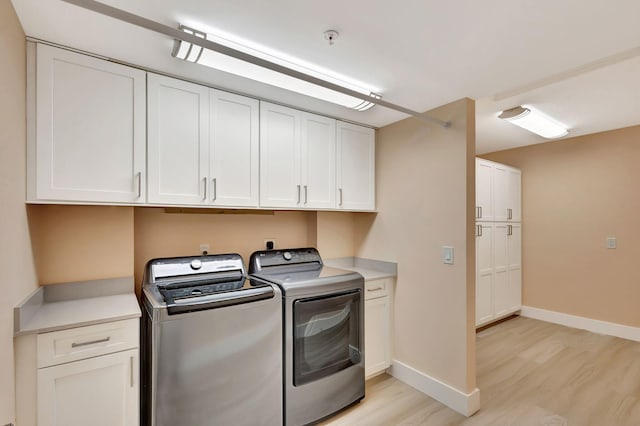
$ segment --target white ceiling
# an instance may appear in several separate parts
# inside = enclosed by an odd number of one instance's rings
[[[108,4],[173,27],[180,23],[210,32],[220,30],[319,65],[377,88],[383,99],[417,111],[425,111],[464,97],[477,99],[477,152],[482,153],[546,141],[495,117],[501,110],[524,104],[535,106],[570,127],[569,137],[640,124],[640,24],[640,0],[566,0],[461,0],[448,2],[440,0],[405,0],[397,2],[377,0],[322,1],[278,0],[221,1],[217,0],[103,0]],[[379,127],[403,119],[406,115],[381,107],[359,112],[194,64],[180,61],[169,56],[173,42],[166,37],[56,0],[12,0],[27,35],[239,92],[313,111]],[[323,37],[323,32],[329,29],[340,31],[339,39],[330,47]]]

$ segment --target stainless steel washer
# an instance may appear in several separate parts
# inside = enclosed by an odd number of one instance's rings
[[[358,273],[325,267],[317,250],[312,248],[260,251],[252,254],[249,264],[249,272],[253,283],[257,285],[268,283],[278,285],[284,293],[284,355],[285,425],[296,426],[316,422],[364,398],[364,326],[363,277]]]
[[[236,254],[150,260],[146,266],[143,288],[142,355],[142,424],[155,426],[268,425],[281,425],[283,421],[282,372],[282,302],[281,291],[273,285],[251,286],[245,278],[243,259]]]

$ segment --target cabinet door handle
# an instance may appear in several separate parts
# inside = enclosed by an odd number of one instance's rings
[[[368,292],[378,291],[383,289],[383,287],[377,287],[375,288],[367,289],[367,293]]]
[[[217,178],[213,178],[212,181],[212,190],[213,192],[212,201],[216,201],[217,197]]]
[[[130,358],[130,387],[134,388],[134,358],[132,355]]]
[[[300,204],[301,200],[301,185],[297,185],[297,204]]]
[[[506,209],[508,210],[508,219],[512,219],[512,209],[510,208]]]
[[[508,234],[510,237],[513,233],[512,232],[513,227],[512,229],[512,225],[508,225]]]
[[[142,191],[141,184],[141,172],[138,172],[137,174],[136,172],[137,190],[137,198],[140,198],[141,196],[141,189]]]
[[[304,204],[307,204],[308,196],[308,189],[307,185],[304,185]]]
[[[482,206],[479,206],[478,209],[479,209],[479,213],[478,218],[482,218]]]
[[[111,339],[109,335],[108,337],[101,339],[91,341],[83,342],[78,343],[74,342],[71,345],[72,348],[80,347],[95,344],[107,342]]]
[[[342,188],[339,188],[339,206],[342,206],[343,202],[343,192]]]
[[[207,199],[207,177],[205,177],[203,178],[204,190],[203,201],[206,201]]]

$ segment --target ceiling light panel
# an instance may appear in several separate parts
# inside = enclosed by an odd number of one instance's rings
[[[372,101],[365,100],[351,96],[329,89],[244,61],[182,41],[176,40],[172,54],[175,58],[193,62],[226,72],[323,100],[361,111],[365,111],[375,106],[374,100],[382,99],[380,95],[353,82],[344,80],[329,74],[326,70],[317,67],[313,67],[309,64],[284,55],[275,56],[262,50],[258,50],[220,36],[204,33],[185,26],[180,26],[183,31],[253,56],[337,85],[361,93],[367,97],[371,97]]]
[[[519,106],[502,112],[498,117],[538,135],[548,139],[554,139],[562,137],[568,134],[568,129],[557,121],[534,109],[529,106]]]

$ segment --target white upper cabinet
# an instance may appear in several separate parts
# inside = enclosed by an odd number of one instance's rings
[[[226,92],[178,79],[150,73],[131,67],[39,43],[28,42],[27,202],[42,203],[104,204],[285,209],[313,209],[371,211],[375,209],[375,133],[372,129]]]
[[[208,113],[209,109],[209,89],[202,86],[163,76],[148,74],[148,183],[148,198],[150,203],[167,204],[205,204],[209,167],[208,161],[209,141]]]
[[[509,166],[482,159],[476,158],[476,210],[475,214],[478,221],[486,221],[521,222],[521,171]]]
[[[27,200],[35,202],[94,202],[131,204],[145,202],[146,161],[145,156],[146,115],[145,100],[145,72],[133,68],[42,44],[29,44],[29,124]]]
[[[336,207],[336,120],[313,114],[306,113],[282,106],[261,102],[260,181],[261,207],[286,208],[332,209]]]
[[[301,206],[307,208],[320,208],[331,209],[336,207],[336,120],[325,117],[307,113],[302,113],[301,122],[301,183],[302,187]]]
[[[337,208],[348,210],[375,210],[375,133],[373,129],[342,122],[337,123]]]
[[[302,186],[300,182],[300,130],[301,112],[287,107],[261,102],[260,109],[260,207],[298,207],[302,198]]]
[[[244,207],[256,207],[258,202],[258,136],[259,118],[258,101],[168,77],[148,74],[148,94],[149,140],[148,144],[149,180],[149,202],[160,204]]]
[[[210,163],[211,167],[210,184],[211,188],[209,199],[212,205],[221,206],[257,207],[258,203],[259,183],[259,102],[253,99],[213,89],[210,92]]]

